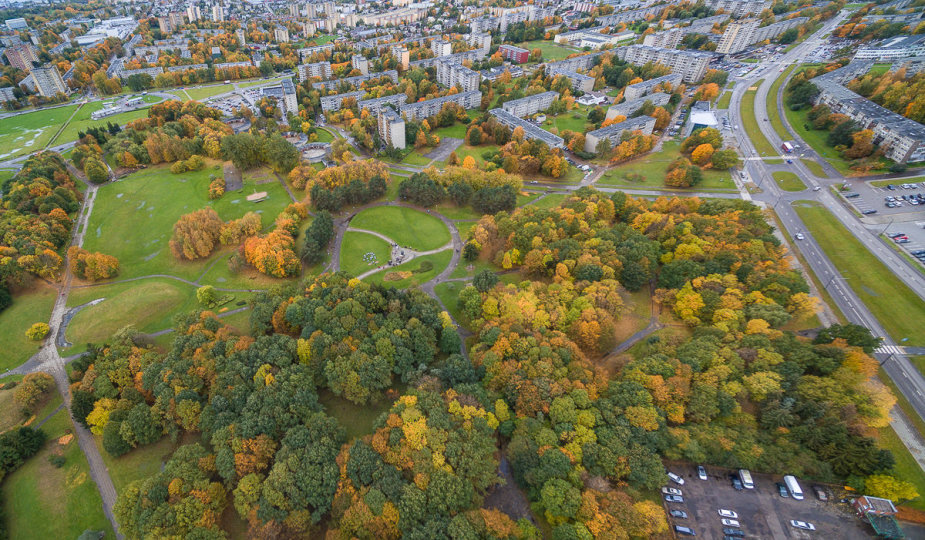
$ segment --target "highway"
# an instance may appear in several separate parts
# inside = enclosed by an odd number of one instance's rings
[[[906,261],[887,248],[832,196],[827,186],[844,182],[844,178],[817,178],[796,158],[792,164],[767,162],[758,155],[743,126],[739,113],[743,94],[761,78],[768,83],[759,88],[755,101],[757,122],[765,137],[778,149],[782,142],[770,124],[764,121],[768,116],[765,99],[771,82],[779,76],[781,68],[799,62],[809,52],[822,43],[822,37],[832,31],[845,17],[844,10],[806,40],[774,62],[770,62],[736,82],[729,110],[732,125],[741,126],[733,132],[745,164],[746,173],[764,191],[751,198],[774,209],[790,236],[808,230],[790,204],[796,200],[816,200],[830,210],[877,256],[914,290],[920,295],[925,294],[925,280],[919,273],[911,271]],[[823,286],[828,291],[835,303],[849,321],[869,328],[874,335],[883,337],[883,345],[875,355],[887,373],[918,414],[925,419],[925,379],[912,364],[835,268],[811,235],[806,235],[806,239],[799,242],[799,249]],[[784,170],[796,173],[809,188],[820,187],[818,191],[782,192],[772,177],[772,171]]]

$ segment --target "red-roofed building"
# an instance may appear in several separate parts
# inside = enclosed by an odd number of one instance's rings
[[[526,49],[510,45],[500,45],[499,51],[504,58],[518,64],[528,62],[530,52]]]

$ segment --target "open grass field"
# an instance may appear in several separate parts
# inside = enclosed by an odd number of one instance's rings
[[[278,82],[284,79],[290,77],[275,77],[268,80],[261,79],[247,82],[242,82],[238,83],[238,88],[246,88],[263,85],[270,85]]]
[[[763,82],[763,80],[755,83],[753,87],[746,91],[742,99],[740,112],[743,126],[759,155],[764,156],[774,156],[779,154],[762,133],[759,127],[758,120],[755,115],[755,100],[757,89]]]
[[[153,444],[139,447],[119,457],[113,457],[102,448],[101,437],[97,436],[94,439],[106,465],[117,493],[121,493],[132,482],[149,477],[158,472],[171,455],[179,446],[201,442],[201,436],[187,433],[180,436],[175,444],[169,437],[165,437]]]
[[[319,401],[329,415],[337,419],[341,425],[345,427],[348,441],[360,438],[373,432],[373,426],[381,414],[386,412],[390,409],[392,402],[384,397],[369,404],[359,405],[335,394],[328,389],[319,390]]]
[[[784,141],[789,140],[791,136],[777,112],[777,98],[779,90],[784,80],[788,77],[790,73],[795,67],[795,65],[791,65],[783,71],[773,83],[770,88],[766,98],[766,105],[769,120],[776,134]]]
[[[717,105],[717,109],[728,109],[731,101],[732,95],[732,91],[725,91],[719,98]]]
[[[2,488],[6,524],[10,538],[76,538],[86,530],[103,531],[107,539],[115,538],[111,527],[102,510],[102,502],[96,486],[90,476],[88,464],[74,437],[65,445],[59,444],[58,439],[73,429],[67,409],[60,409],[42,428],[49,437],[42,450],[4,480]],[[52,453],[60,453],[65,459],[64,465],[58,469],[48,461]]]
[[[774,171],[772,175],[778,186],[785,191],[796,192],[805,190],[806,186],[796,174],[788,171]]]
[[[92,120],[90,115],[94,112],[102,108],[103,102],[97,101],[84,106],[74,115],[72,119],[56,138],[52,142],[53,146],[78,140],[78,132],[83,131],[94,126],[104,126],[110,122],[115,124],[122,125],[139,118],[147,117],[148,113],[147,108],[138,109],[118,114],[99,120]]]
[[[440,128],[435,131],[436,134],[442,138],[448,137],[464,139],[470,125],[459,122],[455,122],[452,126]]]
[[[666,189],[664,179],[668,165],[680,156],[680,143],[675,141],[666,141],[659,152],[651,153],[631,161],[615,166],[603,174],[598,181],[600,185],[633,187],[643,189]],[[685,191],[707,190],[735,191],[735,186],[728,171],[721,171],[706,169],[703,173],[703,179],[701,183]],[[629,173],[641,174],[644,178],[642,182],[631,182],[623,176]]]
[[[381,206],[365,210],[356,215],[350,222],[350,227],[374,231],[384,235],[402,246],[406,246],[417,251],[426,251],[435,249],[447,244],[451,240],[449,231],[438,218],[408,207],[388,206]]]
[[[48,322],[56,295],[56,290],[43,282],[36,280],[35,285],[28,290],[14,295],[14,302],[10,307],[0,312],[0,347],[0,372],[16,367],[30,358],[38,349],[41,342],[35,342],[28,339],[23,333],[35,322]]]
[[[858,296],[863,301],[894,340],[909,338],[905,345],[916,346],[925,346],[925,337],[920,330],[925,327],[925,303],[899,279],[859,241],[825,208],[811,201],[796,201],[793,206],[825,253]]]
[[[201,101],[213,96],[226,93],[234,90],[234,84],[219,84],[219,85],[196,87],[186,87],[185,92],[191,100]],[[261,81],[265,83],[270,81]]]
[[[386,264],[390,258],[391,248],[389,244],[380,238],[370,234],[353,231],[347,231],[344,236],[340,253],[340,268],[353,276],[359,275],[373,269],[377,266]],[[363,255],[370,252],[376,255],[376,264],[370,264],[363,260]]]
[[[805,158],[801,158],[800,160],[810,171],[814,176],[821,178],[826,178],[827,176],[821,164],[814,160]]]
[[[555,193],[546,196],[537,200],[531,204],[539,208],[552,208],[560,205],[564,201],[568,198],[568,195]]]
[[[465,241],[468,237],[469,232],[477,223],[477,221],[469,221],[465,222],[456,222],[455,224],[459,233],[461,239]]]
[[[589,132],[587,119],[589,108],[577,108],[546,119],[542,127],[548,131],[555,127],[559,134],[566,130],[578,133]]]
[[[462,282],[444,282],[435,286],[435,292],[448,311],[458,323],[462,325],[465,319],[459,309],[458,297],[459,293],[467,284]]]
[[[564,59],[569,55],[577,53],[579,51],[569,47],[562,46],[551,41],[538,40],[523,42],[519,46],[531,51],[536,48],[540,49],[542,53],[542,61],[552,61]]]
[[[386,287],[405,288],[422,284],[432,279],[446,268],[452,257],[453,253],[453,249],[448,249],[429,255],[418,257],[399,266],[383,270],[366,278],[365,281],[372,283],[377,283]],[[385,281],[385,277],[393,272],[413,272],[412,276],[396,281]],[[432,269],[422,272],[416,272],[426,260],[432,264]]]
[[[481,218],[481,215],[469,206],[457,206],[451,202],[447,201],[435,207],[433,209],[451,220],[469,220]]]
[[[43,148],[77,109],[79,105],[69,105],[45,110],[31,112],[5,118],[0,121],[0,160],[38,151]]]
[[[278,214],[291,200],[282,185],[271,175],[262,175],[258,172],[244,174],[244,186],[241,192],[227,192],[220,200],[208,201],[207,194],[210,173],[221,176],[222,172],[209,165],[204,170],[173,175],[166,166],[153,167],[131,174],[121,181],[103,186],[99,189],[83,247],[91,251],[100,251],[117,257],[122,264],[119,279],[154,274],[169,274],[193,280],[219,255],[214,254],[208,259],[192,262],[177,261],[170,251],[168,244],[174,225],[181,215],[210,206],[226,221],[240,217],[250,210],[260,213],[265,227],[271,225]],[[246,201],[246,196],[256,191],[266,191],[269,197],[262,202],[252,203]]]

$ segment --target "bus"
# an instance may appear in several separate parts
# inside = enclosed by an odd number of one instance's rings
[[[785,475],[784,478],[785,483],[792,496],[795,500],[803,500],[804,496],[801,488],[796,479],[794,475]]]
[[[754,489],[754,484],[751,476],[749,471],[745,469],[739,469],[739,475],[740,479],[743,485],[746,489]]]

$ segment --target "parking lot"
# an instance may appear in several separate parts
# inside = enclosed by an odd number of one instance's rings
[[[835,497],[839,495],[826,488],[830,500],[822,502],[813,494],[811,482],[799,480],[804,493],[804,501],[779,496],[775,482],[783,482],[782,476],[772,476],[752,473],[755,489],[737,491],[732,487],[729,477],[730,471],[707,466],[708,480],[700,480],[693,465],[669,467],[669,470],[682,476],[685,481],[683,487],[666,480],[668,486],[680,489],[683,493],[684,503],[664,503],[668,510],[682,510],[688,514],[687,519],[668,517],[672,526],[679,525],[692,528],[698,537],[720,539],[724,536],[719,509],[727,509],[736,512],[744,538],[795,539],[823,538],[845,540],[871,538],[871,530],[855,516],[853,509],[848,504],[840,503]],[[790,520],[804,521],[815,525],[815,531],[805,531],[791,527]]]
[[[919,194],[925,195],[925,187],[921,183],[909,184],[915,186],[909,189],[903,189],[901,179],[896,182],[895,189],[891,190],[886,187],[876,187],[867,182],[855,180],[849,182],[850,192],[842,192],[842,197],[855,192],[860,195],[852,198],[846,197],[846,201],[862,213],[866,210],[877,210],[875,215],[892,217],[898,219],[904,219],[904,215],[908,215],[910,219],[921,219],[925,218],[925,204],[912,204],[907,200],[902,200],[903,195],[908,199]],[[892,197],[894,201],[894,207],[888,207],[887,197]]]
[[[911,253],[925,250],[925,216],[923,216],[923,220],[915,222],[891,222],[883,231],[884,241],[894,243],[902,250],[908,254],[920,264],[925,264],[925,261],[918,260]],[[898,242],[899,239],[894,237],[901,234],[908,239],[906,241]]]

